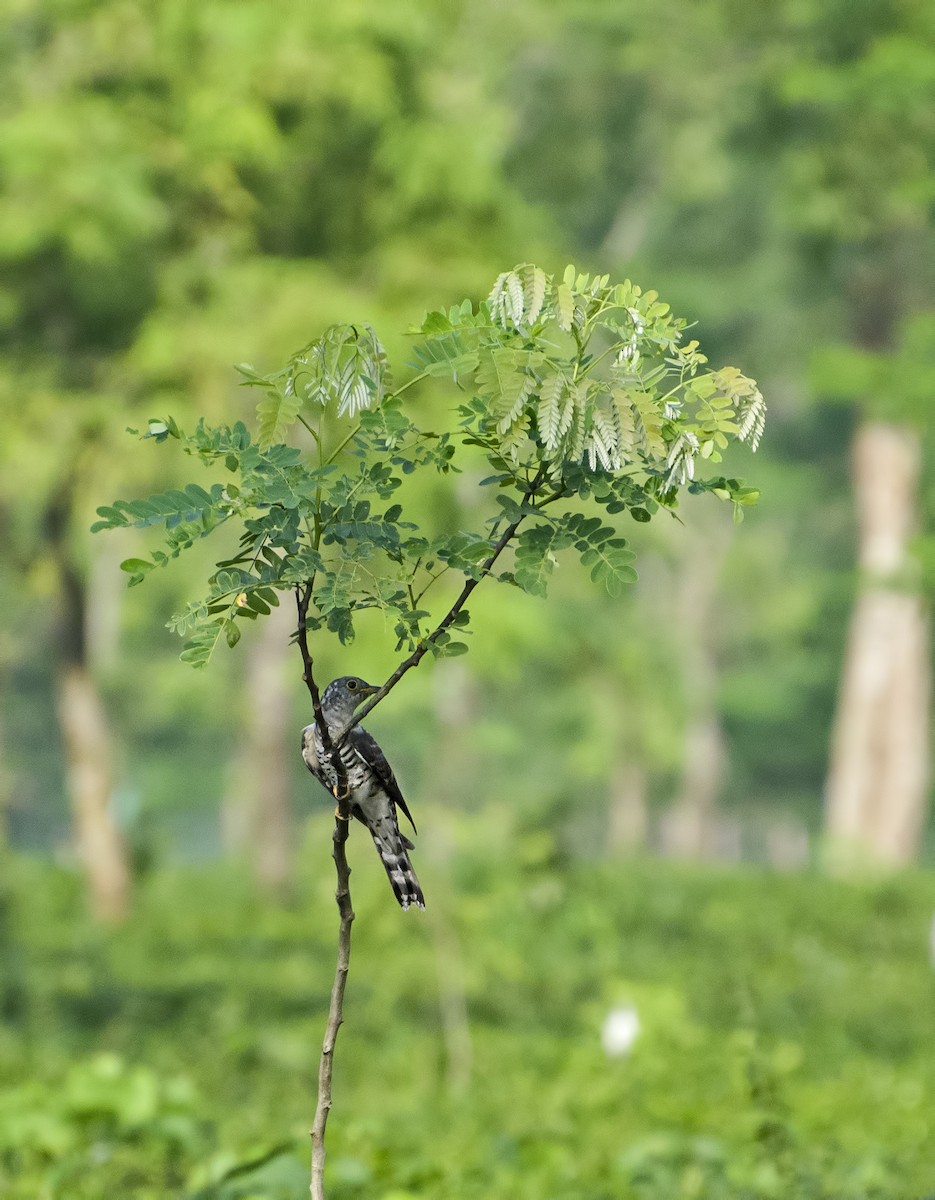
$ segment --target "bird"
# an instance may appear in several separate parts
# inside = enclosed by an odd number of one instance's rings
[[[416,833],[416,826],[390,765],[375,739],[358,724],[347,734],[338,751],[347,776],[350,814],[368,827],[397,900],[404,911],[412,905],[425,909],[424,896],[408,855],[415,845],[399,830],[397,809],[402,810]],[[328,684],[321,696],[321,712],[330,736],[335,740],[351,719],[359,704],[380,690],[357,676],[344,675]],[[332,795],[336,794],[338,783],[337,774],[329,755],[325,753],[317,726],[314,722],[302,729],[301,754],[307,768]]]

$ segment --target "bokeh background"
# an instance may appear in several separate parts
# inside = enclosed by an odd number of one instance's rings
[[[350,844],[358,919],[346,1024],[338,1048],[328,1176],[334,1198],[594,1200],[747,1197],[909,1198],[935,1192],[935,1075],[929,748],[935,363],[935,10],[927,0],[665,0],[361,1],[296,6],[280,0],[7,0],[0,24],[0,689],[0,1191],[11,1197],[282,1198],[306,1194],[306,1143],[335,939],[329,807],[295,752],[308,709],[286,617],[270,619],[202,674],[181,665],[165,620],[198,590],[211,560],[199,551],[129,592],[117,564],[147,544],[129,531],[90,536],[95,507],[202,476],[124,432],[152,417],[247,419],[253,405],[230,364],[245,360],[269,370],[335,320],[370,319],[402,362],[405,326],[428,308],[485,296],[498,272],[527,259],[559,273],[568,261],[652,287],[692,321],[709,356],[758,378],[771,408],[762,451],[731,463],[764,493],[739,529],[710,497],[683,505],[682,522],[623,527],[640,555],[640,583],[613,601],[568,565],[545,603],[502,587],[477,594],[471,655],[415,671],[371,720],[421,824],[417,864],[430,904],[424,917],[395,910],[376,858],[359,837]],[[392,642],[368,627],[350,648],[320,647],[323,676],[350,670],[380,681],[393,666]],[[440,528],[478,517],[469,474],[422,501]]]

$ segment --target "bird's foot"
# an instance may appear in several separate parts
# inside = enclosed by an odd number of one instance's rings
[[[350,817],[349,815],[344,815],[340,812],[340,808],[336,806],[334,813],[336,820],[349,821]]]

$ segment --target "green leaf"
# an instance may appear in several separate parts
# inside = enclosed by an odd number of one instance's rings
[[[521,411],[535,381],[527,369],[531,355],[515,348],[505,347],[489,352],[483,357],[475,374],[475,382],[479,394],[488,400],[490,411],[497,421],[498,432],[504,432]]]
[[[501,493],[496,496],[496,503],[502,508],[503,513],[511,523],[519,521],[524,516],[524,510],[518,502],[510,495]]]
[[[574,321],[575,309],[574,297],[571,288],[566,281],[556,287],[557,316],[559,325],[564,332],[570,332]]]
[[[625,583],[635,582],[638,576],[631,564],[636,556],[628,549],[623,539],[611,539],[607,541],[592,545],[581,554],[582,565],[591,568],[591,581],[603,583],[609,594],[614,597],[619,596]]]
[[[453,330],[449,327],[443,332],[415,346],[413,352],[414,357],[413,368],[432,376],[451,377],[454,381],[476,369],[479,359],[477,347],[477,333],[473,330]]]
[[[547,276],[542,269],[532,264],[523,264],[522,271],[526,324],[531,325],[535,324],[542,311],[547,292]]]
[[[571,422],[571,404],[566,402],[567,382],[563,374],[557,373],[546,378],[540,387],[537,423],[540,436],[547,450],[551,453],[555,453],[559,447],[560,440],[566,432]]]
[[[291,391],[291,379],[286,389],[270,389],[257,406],[258,432],[258,442],[261,450],[267,450],[273,443],[282,442],[298,418],[301,407],[301,398]]]
[[[317,340],[293,357],[290,367],[290,376],[296,391],[302,391],[309,401],[323,406],[336,405],[338,416],[354,417],[362,410],[379,404],[385,395],[387,374],[386,353],[374,329],[367,323],[357,325],[341,324],[332,326]]]
[[[226,620],[221,618],[196,626],[189,641],[185,645],[179,658],[196,669],[203,669],[209,662],[225,628]]]
[[[331,631],[336,633],[342,645],[348,644],[354,640],[355,632],[353,622],[352,608],[334,608],[328,613],[326,621],[327,626]]]
[[[548,287],[548,278],[543,270],[530,263],[523,263],[498,276],[487,302],[491,314],[496,322],[507,329],[529,328],[534,325],[542,312]]]
[[[268,615],[271,611],[271,607],[256,590],[252,590],[245,593],[246,599],[243,611],[243,615],[247,616],[250,612],[261,615]]]
[[[667,449],[662,429],[663,417],[663,402],[655,394],[635,388],[621,388],[612,393],[617,410],[617,418],[620,424],[622,448],[629,458],[644,452],[652,461],[666,458]]]
[[[151,496],[147,500],[125,501],[116,501],[113,506],[97,508],[97,512],[102,519],[92,526],[92,531],[131,526],[139,528],[161,523],[170,525],[182,522],[194,522],[208,512],[221,513],[226,503],[223,486],[215,484],[209,493],[192,483],[183,490],[175,489]]]
[[[555,565],[553,550],[562,538],[562,529],[548,525],[536,525],[522,530],[517,540],[515,552],[515,568],[513,574],[513,582],[529,594],[543,597],[547,595],[548,582]]]

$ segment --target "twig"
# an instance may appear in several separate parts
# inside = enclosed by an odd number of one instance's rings
[[[336,968],[319,1066],[317,1101],[311,1136],[312,1145],[310,1191],[311,1200],[324,1200],[325,1132],[332,1101],[331,1097],[334,1050],[338,1032],[343,1020],[343,1001],[349,966],[351,943],[351,929],[354,917],[349,887],[350,870],[345,849],[349,828],[349,791],[346,770],[323,717],[320,696],[313,670],[313,662],[308,645],[306,622],[312,587],[311,582],[304,588],[295,588],[298,618],[297,639],[304,666],[303,679],[310,693],[317,728],[325,752],[329,757],[337,778],[334,792],[337,803],[333,836],[333,857],[337,876],[336,898],[340,919]]]
[[[485,561],[478,576],[469,578],[454,603],[433,631],[417,645],[413,653],[397,667],[382,686],[357,711],[351,720],[343,727],[338,740],[342,745],[350,731],[362,721],[385,697],[399,682],[406,673],[418,664],[434,643],[453,623],[473,591],[492,568],[497,559],[516,532],[523,518],[521,517],[504,530],[489,556]]]

